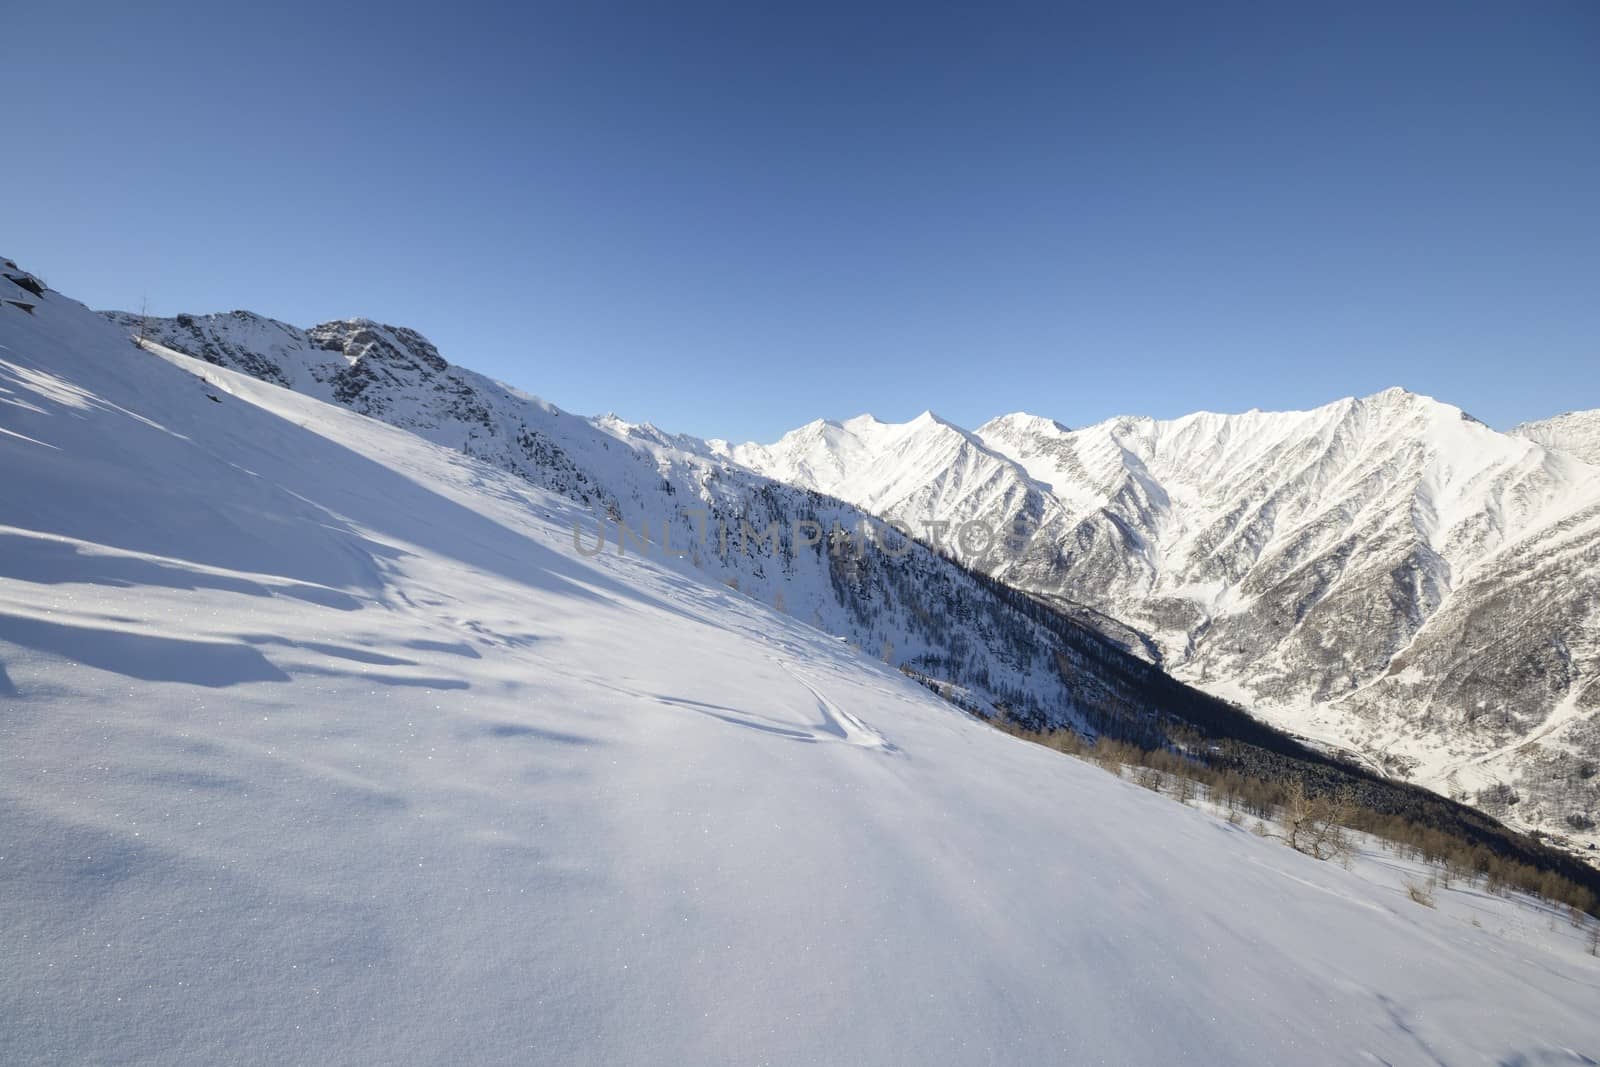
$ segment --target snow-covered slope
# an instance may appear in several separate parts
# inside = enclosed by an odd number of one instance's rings
[[[1298,760],[1306,753],[1284,738],[1267,735],[1238,710],[1186,689],[1149,666],[1149,639],[1092,610],[1055,598],[1052,612],[1027,595],[973,576],[948,558],[889,530],[859,507],[763,476],[730,459],[726,444],[678,436],[609,416],[586,420],[449,363],[413,331],[360,320],[327,323],[305,331],[244,312],[153,321],[110,311],[106,316],[158,354],[182,353],[354,409],[491,464],[595,509],[596,521],[574,531],[574,549],[641,551],[685,558],[697,569],[884,659],[963,707],[1040,728],[1066,725],[1155,748],[1193,734],[1240,742]],[[922,430],[937,435],[946,447],[944,466],[961,471],[965,455],[1000,481],[1011,463],[995,461],[976,439],[927,415],[903,435],[914,444]],[[859,436],[862,448],[893,444],[889,428],[865,418],[828,435],[822,454]],[[1368,800],[1385,810],[1412,800],[1381,789]]]
[[[1584,1062],[1596,1052],[1600,967],[1570,930],[1515,902],[1460,891],[1432,911],[1406,900],[1399,861],[1369,856],[1349,870],[1319,862],[1054,753],[999,734],[827,634],[726,587],[690,562],[575,553],[570,530],[582,507],[457,450],[232,370],[144,351],[82,307],[49,292],[31,313],[0,304],[0,701],[0,918],[9,952],[0,976],[0,1059],[7,1063],[1042,1062]]]
[[[1600,465],[1600,409],[1569,412],[1549,419],[1521,424],[1510,432],[1514,434],[1569,453],[1593,465]]]
[[[1099,636],[1086,628],[1046,626],[987,590],[959,567],[887,530],[856,506],[769,479],[730,461],[704,442],[606,416],[589,420],[444,361],[431,344],[412,331],[358,319],[301,329],[244,312],[148,321],[114,312],[106,316],[169,356],[182,353],[349,408],[475,458],[592,508],[568,535],[575,550],[644,552],[655,557],[681,557],[695,569],[916,674],[978,710],[1006,709],[1023,722],[1104,726],[1108,718],[1145,719],[1164,711],[1097,666]]]
[[[1026,414],[1004,416],[968,433],[930,415],[900,426],[864,419],[807,425],[770,446],[727,446],[727,454],[757,470],[830,491],[908,525],[1013,585],[1085,605],[1144,634],[1166,668],[1266,715],[1285,728],[1354,750],[1450,795],[1472,798],[1498,781],[1516,785],[1523,804],[1497,814],[1583,844],[1600,818],[1600,780],[1585,772],[1600,755],[1592,712],[1600,703],[1600,470],[1523,437],[1500,434],[1447,404],[1396,389],[1303,412],[1201,413],[1170,421],[1125,417],[1077,430]]]

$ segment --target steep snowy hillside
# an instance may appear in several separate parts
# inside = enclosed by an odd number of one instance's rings
[[[1600,409],[1570,412],[1544,420],[1521,424],[1511,431],[1515,435],[1533,440],[1553,449],[1565,451],[1593,465],[1600,465]]]
[[[1147,636],[1152,654],[1179,676],[1242,702],[1288,729],[1364,753],[1385,767],[1452,795],[1485,803],[1518,796],[1495,813],[1581,844],[1594,841],[1600,794],[1592,769],[1600,748],[1591,713],[1600,703],[1600,472],[1565,453],[1494,431],[1446,404],[1396,389],[1303,412],[1193,415],[1170,421],[1126,417],[1074,431],[1032,415],[1007,415],[968,433],[930,416],[895,426],[866,418],[804,426],[775,444],[725,447],[726,454],[754,469],[833,492],[941,542],[960,557],[1018,587],[1084,605]]]
[[[51,293],[0,307],[0,693],[0,914],[10,951],[0,975],[0,1059],[7,1063],[870,1062],[1593,1062],[1600,967],[1565,924],[1480,892],[1442,892],[1437,910],[1407,900],[1400,861],[1369,856],[1345,871],[981,724],[842,642],[724,586],[692,562],[575,552],[570,527],[586,510],[495,466],[336,406],[186,357],[147,353],[81,306]]]
[[[1071,719],[1071,698],[1054,662],[1055,642],[983,594],[960,570],[888,533],[854,507],[776,483],[712,456],[702,443],[610,417],[587,420],[444,361],[429,342],[409,330],[359,320],[324,324],[305,331],[243,312],[148,322],[145,334],[168,348],[342,405],[476,458],[593,508],[568,535],[575,549],[680,557],[719,580],[895,662],[971,690],[984,707],[996,701],[1040,717]],[[990,625],[978,628],[957,627],[952,610],[958,602],[977,606]],[[132,317],[112,315],[113,320],[133,327]]]
[[[1037,610],[978,581],[960,567],[893,531],[857,507],[753,473],[702,441],[607,416],[588,420],[447,362],[414,331],[361,320],[327,323],[305,331],[245,312],[154,321],[111,312],[106,316],[158,352],[188,355],[355,410],[481,460],[592,508],[570,534],[575,552],[631,552],[686,560],[693,568],[909,671],[961,704],[990,715],[1002,709],[1017,721],[1113,731],[1120,737],[1157,743],[1156,721],[1185,713],[1164,680],[1124,663],[1097,630]]]

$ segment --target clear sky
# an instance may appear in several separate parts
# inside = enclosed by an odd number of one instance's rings
[[[6,93],[0,250],[87,303],[173,314],[247,308],[300,324],[358,315],[417,327],[450,358],[586,414],[608,410],[695,435],[766,440],[817,416],[907,418],[927,407],[968,426],[1018,408],[1079,425],[1115,414],[1304,407],[1397,384],[1456,403],[1496,426],[1600,403],[1600,3],[1066,5],[678,4],[178,4],[38,0],[6,5],[0,39]]]

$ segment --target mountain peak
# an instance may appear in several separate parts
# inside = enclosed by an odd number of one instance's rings
[[[905,424],[909,428],[921,429],[936,426],[956,430],[964,434],[965,430],[957,424],[937,414],[930,409],[926,409]]]
[[[425,375],[448,370],[449,364],[428,339],[415,330],[362,318],[323,322],[307,331],[308,336],[321,348],[342,353],[351,363],[373,360],[402,367],[414,368]]]
[[[1053,419],[1021,411],[1017,411],[993,418],[978,428],[977,433],[980,437],[995,433],[1013,435],[1036,434],[1057,435],[1071,432],[1070,428]]]
[[[862,430],[866,430],[881,427],[887,424],[871,413],[864,413],[845,420],[840,425],[845,429],[858,432]],[[821,422],[826,420],[817,420]]]

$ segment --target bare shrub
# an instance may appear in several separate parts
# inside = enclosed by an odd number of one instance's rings
[[[1160,794],[1164,781],[1162,773],[1150,767],[1141,767],[1135,773],[1134,781],[1139,785]]]

